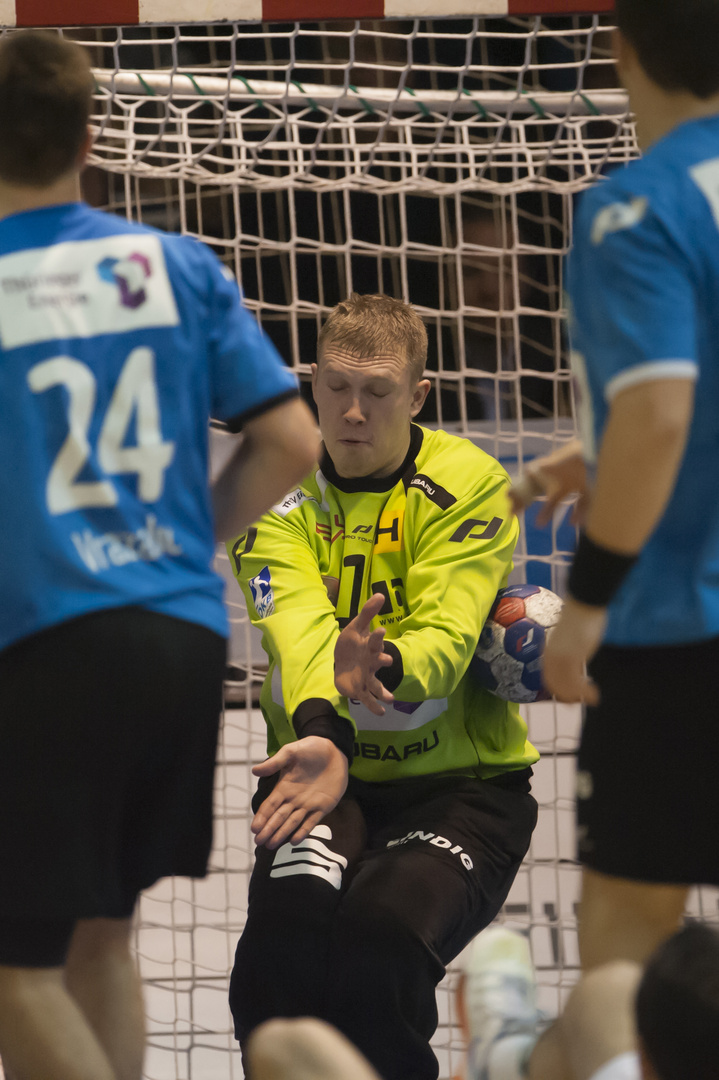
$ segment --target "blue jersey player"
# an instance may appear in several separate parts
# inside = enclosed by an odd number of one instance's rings
[[[619,960],[640,964],[680,923],[690,885],[719,882],[717,849],[719,732],[716,675],[719,665],[719,70],[719,2],[712,0],[616,0],[616,54],[645,155],[581,198],[568,270],[573,356],[586,477],[576,485],[577,462],[571,453],[538,462],[532,474],[537,487],[548,493],[550,510],[572,486],[586,489],[584,526],[569,578],[569,598],[545,653],[545,682],[560,700],[587,703],[578,764],[577,804],[579,857],[583,865],[580,949],[583,970],[596,976],[607,962]],[[501,1079],[525,1074],[533,1080],[585,1080],[569,1050],[574,1023],[571,1009],[537,1044],[523,1072],[517,1063],[527,1057],[531,1043],[515,1036],[513,1066],[508,1041],[491,1039],[491,1023],[481,1022],[477,1045],[478,1075]],[[636,1062],[605,1065],[602,1080],[638,1075]],[[623,1014],[628,1017],[633,985],[624,990]],[[503,1010],[487,996],[485,1016]]]
[[[89,144],[87,127],[93,82],[84,50],[52,33],[9,34],[0,48],[0,610],[0,1056],[16,1080],[140,1080],[144,1044],[141,995],[129,948],[130,920],[138,892],[168,874],[204,875],[211,842],[213,777],[227,628],[220,581],[212,569],[215,539],[232,537],[277,501],[313,466],[318,446],[314,420],[297,395],[296,381],[240,302],[237,286],[209,250],[188,238],[168,236],[90,209],[79,198],[79,175]],[[208,478],[208,422],[211,414],[244,435],[210,493]]]

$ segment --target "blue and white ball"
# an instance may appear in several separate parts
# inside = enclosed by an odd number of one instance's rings
[[[470,668],[479,684],[503,700],[519,703],[528,703],[547,699],[551,696],[542,685],[542,656],[548,634],[557,622],[562,608],[562,600],[548,589],[533,585],[516,585],[500,590],[483,629]]]

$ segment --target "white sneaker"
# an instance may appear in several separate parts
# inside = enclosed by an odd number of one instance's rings
[[[524,936],[503,927],[492,927],[483,932],[471,943],[465,957],[464,974],[460,991],[460,1013],[463,1017],[468,1041],[466,1080],[491,1080],[490,1059],[501,1040],[514,1036],[513,1045],[530,1047],[537,1036],[537,1023],[540,1018],[536,1006],[536,987],[528,940]],[[518,1064],[514,1075],[522,1076]]]

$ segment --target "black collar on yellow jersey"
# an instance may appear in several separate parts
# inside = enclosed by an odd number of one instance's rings
[[[339,475],[329,454],[324,446],[320,462],[320,468],[325,478],[336,488],[346,493],[390,491],[401,479],[406,489],[416,472],[415,461],[423,442],[424,432],[420,426],[412,424],[410,431],[410,446],[403,462],[392,474],[382,478],[367,477],[344,478]]]

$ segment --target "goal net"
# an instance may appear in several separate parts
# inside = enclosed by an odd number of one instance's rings
[[[519,476],[527,461],[571,438],[574,430],[562,301],[562,259],[569,247],[575,194],[638,154],[634,128],[611,61],[607,15],[491,17],[476,16],[354,21],[108,26],[64,31],[90,48],[97,86],[93,121],[97,133],[85,190],[91,202],[145,223],[191,234],[210,245],[241,283],[248,306],[306,385],[320,325],[332,307],[352,292],[385,292],[416,304],[429,330],[431,396],[419,421],[467,435]],[[244,919],[252,850],[250,831],[251,765],[265,756],[264,725],[256,703],[265,660],[224,557],[219,553],[233,619],[232,658],[216,797],[216,842],[207,881],[165,880],[142,898],[137,925],[137,951],[146,990],[150,1047],[145,1074],[153,1080],[226,1080],[243,1076],[226,1002],[228,974]],[[554,1015],[578,974],[575,913],[579,878],[573,840],[573,755],[580,721],[576,708],[547,703],[527,708],[531,739],[544,755],[534,774],[541,818],[528,856],[500,918],[529,934],[539,974],[541,1007]],[[575,536],[563,513],[542,533],[528,512],[514,576],[559,590]],[[443,1078],[457,1073],[463,1044],[454,1024],[451,971],[439,993],[441,1024],[435,1041]],[[694,913],[717,914],[713,892],[693,897]],[[215,429],[212,448],[221,460],[225,436]]]

